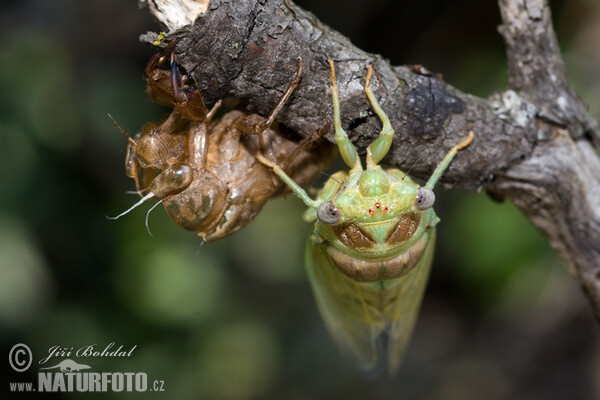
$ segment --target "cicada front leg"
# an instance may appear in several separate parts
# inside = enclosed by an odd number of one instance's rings
[[[320,129],[309,134],[302,139],[294,149],[286,158],[282,165],[283,170],[289,170],[294,163],[302,152],[310,151],[311,148],[319,143],[323,144],[322,142],[323,138],[330,128],[330,123],[327,123]],[[324,157],[327,157],[327,154],[323,154]],[[326,151],[322,153],[327,153]]]
[[[193,121],[203,121],[209,112],[205,104],[202,96],[193,83],[188,75],[182,75],[175,60],[175,47],[176,41],[172,41],[164,50],[153,56],[147,65],[145,70],[146,74],[147,90],[151,100],[158,104],[174,107],[177,112],[186,119]]]
[[[266,119],[255,114],[242,115],[234,124],[234,128],[238,130],[243,135],[258,135],[260,147],[260,153],[266,154],[269,159],[274,160],[276,159],[272,149],[268,142],[265,132],[272,126],[276,118],[289,99],[301,80],[303,71],[303,65],[301,59],[298,59],[296,73],[292,80],[288,84],[287,88],[285,89],[284,94],[270,113]]]
[[[343,129],[341,125],[340,105],[339,98],[339,90],[336,83],[335,67],[332,60],[328,60],[331,72],[331,80],[332,82],[330,86],[333,102],[334,118],[335,136],[335,140],[343,160],[351,169],[362,170],[355,146],[351,142],[347,134]]]
[[[383,124],[383,126],[376,140],[369,145],[367,149],[366,159],[367,169],[371,169],[375,168],[388,152],[390,148],[394,134],[394,130],[387,115],[385,113],[380,106],[371,88],[370,83],[373,70],[371,65],[367,65],[367,74],[364,89],[367,96],[373,108]]]

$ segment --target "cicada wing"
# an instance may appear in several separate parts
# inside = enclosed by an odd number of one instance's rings
[[[364,288],[358,283],[345,276],[336,266],[323,245],[317,242],[314,238],[310,238],[307,243],[306,254],[306,263],[307,271],[319,311],[331,336],[341,353],[348,358],[362,370],[369,372],[374,371],[381,367],[382,348],[378,341],[379,335],[384,327],[383,315],[370,302]]]
[[[421,302],[425,289],[433,260],[435,245],[435,229],[430,229],[428,233],[428,241],[420,260],[414,269],[408,274],[399,278],[397,297],[390,302],[388,310],[386,310],[386,318],[388,322],[387,362],[390,374],[394,374],[399,366],[413,331],[419,312]],[[392,287],[390,290],[397,289]]]
[[[349,278],[339,270],[327,252],[325,247],[313,238],[308,240],[306,252],[306,265],[309,278],[319,310],[329,332],[340,351],[363,371],[377,374],[386,362],[391,373],[397,369],[413,329],[428,276],[433,256],[435,233],[431,229],[425,250],[417,266],[405,276],[391,280],[379,282],[357,282]]]

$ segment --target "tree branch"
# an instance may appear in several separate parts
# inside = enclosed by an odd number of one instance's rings
[[[509,85],[536,106],[538,123],[538,141],[531,156],[514,166],[488,187],[488,191],[508,198],[521,209],[546,237],[580,281],[600,322],[600,162],[593,146],[599,147],[600,139],[598,123],[587,111],[585,105],[568,84],[565,69],[551,21],[550,11],[545,0],[499,0],[503,23],[499,30],[506,39],[509,64]]]
[[[472,144],[458,155],[442,178],[442,182],[475,190],[484,189],[498,199],[507,198],[515,203],[542,232],[579,278],[600,319],[600,211],[600,163],[593,147],[600,143],[600,128],[568,84],[563,63],[551,23],[550,12],[544,0],[499,0],[503,21],[500,31],[505,37],[509,62],[509,89],[488,99],[481,99],[459,91],[419,66],[392,67],[380,56],[367,53],[355,47],[345,38],[290,2],[283,0],[228,2],[224,0],[211,0],[207,10],[194,23],[168,35],[168,40],[176,39],[176,59],[194,78],[209,103],[228,96],[244,100],[252,110],[264,115],[271,110],[294,73],[298,57],[306,67],[302,82],[277,120],[303,136],[321,128],[333,115],[329,90],[330,78],[326,59],[335,60],[342,105],[342,123],[357,147],[364,151],[381,129],[380,121],[372,111],[363,90],[365,66],[372,63],[376,75],[372,82],[375,93],[396,131],[392,148],[384,162],[405,170],[410,167],[412,175],[425,180],[450,147],[461,141],[470,129],[477,135]],[[149,33],[142,40],[154,41],[157,37]],[[167,16],[155,13],[160,20]]]

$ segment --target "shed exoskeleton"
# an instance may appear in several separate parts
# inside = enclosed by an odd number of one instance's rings
[[[419,185],[398,169],[384,169],[378,164],[387,153],[391,145],[394,131],[388,118],[378,103],[370,86],[373,69],[368,65],[364,89],[371,105],[383,124],[379,137],[367,147],[365,169],[362,165],[356,150],[341,125],[339,97],[333,61],[329,60],[331,72],[336,143],[343,159],[351,170],[334,173],[314,200],[276,163],[260,155],[259,160],[270,167],[309,207],[303,218],[308,222],[314,222],[314,228],[308,239],[306,249],[306,268],[319,310],[328,330],[339,349],[361,369],[373,373],[387,366],[391,374],[397,369],[413,329],[433,258],[435,237],[435,227],[439,220],[432,207],[435,199],[433,187],[458,151],[468,145],[474,136],[471,131],[464,140],[449,151],[423,187]]]
[[[302,62],[298,60],[296,72],[277,104],[267,118],[233,109],[220,117],[215,116],[222,102],[219,100],[209,111],[200,93],[190,77],[180,72],[175,60],[173,42],[161,52],[152,57],[146,68],[147,90],[152,100],[160,104],[173,106],[174,110],[163,122],[147,124],[134,138],[127,135],[129,142],[125,164],[127,175],[135,180],[137,190],[142,198],[138,204],[152,197],[160,198],[169,216],[184,229],[195,232],[206,241],[213,241],[234,233],[254,219],[269,198],[289,191],[286,186],[269,168],[258,162],[255,156],[259,152],[283,167],[301,186],[310,183],[332,160],[334,149],[329,142],[320,139],[329,129],[329,125],[301,140],[295,140],[274,125],[275,119],[302,78]]]

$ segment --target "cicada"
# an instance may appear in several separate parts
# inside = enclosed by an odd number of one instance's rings
[[[166,49],[153,57],[146,67],[147,90],[152,101],[175,108],[163,122],[147,124],[137,136],[131,137],[122,130],[129,140],[126,162],[127,175],[135,180],[137,190],[142,198],[135,206],[150,198],[160,198],[170,218],[185,229],[195,232],[206,241],[214,241],[236,232],[256,217],[268,199],[288,191],[284,183],[267,167],[257,161],[255,155],[259,152],[278,164],[282,164],[287,173],[301,184],[309,184],[331,161],[334,147],[320,137],[329,129],[329,124],[301,141],[295,140],[274,124],[275,119],[299,83],[302,75],[302,62],[298,60],[296,72],[268,118],[233,109],[217,119],[216,114],[221,102],[217,102],[209,111],[202,96],[189,76],[180,72],[175,60],[172,41]]]
[[[336,85],[334,63],[330,60],[335,131],[335,140],[344,161],[350,169],[333,174],[314,200],[279,166],[259,154],[259,159],[277,174],[309,208],[304,215],[306,222],[314,222],[314,228],[307,241],[306,250],[306,269],[319,310],[329,332],[340,351],[365,372],[378,372],[386,366],[392,374],[397,369],[413,330],[433,259],[436,225],[439,219],[433,209],[435,197],[433,191],[434,186],[457,152],[471,142],[474,135],[470,132],[464,141],[451,149],[437,167],[425,185],[421,186],[398,169],[384,169],[378,164],[387,153],[391,145],[394,131],[388,118],[378,103],[370,86],[372,67],[368,65],[364,89],[371,105],[383,124],[380,134],[368,147],[366,153],[366,169],[362,165],[356,149],[341,126],[339,92]]]

